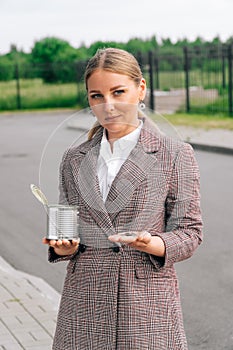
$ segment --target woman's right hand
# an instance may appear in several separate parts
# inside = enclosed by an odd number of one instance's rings
[[[56,254],[61,256],[65,256],[74,254],[77,250],[79,246],[80,239],[75,239],[71,240],[71,241],[66,239],[60,240],[50,240],[46,238],[43,238],[42,242],[44,243],[42,244],[46,244],[53,248]]]

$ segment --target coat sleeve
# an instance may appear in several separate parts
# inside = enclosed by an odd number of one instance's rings
[[[174,263],[190,258],[195,250],[202,241],[202,223],[200,201],[200,179],[199,170],[192,147],[184,142],[182,147],[178,153],[173,166],[172,175],[170,180],[168,193],[165,205],[166,209],[165,216],[165,232],[157,233],[153,233],[160,237],[161,237],[165,244],[165,257],[163,259],[150,255],[150,259],[157,269],[161,268],[171,267]]]
[[[69,160],[69,150],[67,150],[64,154],[60,165],[59,178],[59,204],[68,205],[68,190],[70,181],[67,179],[71,178]],[[55,253],[53,248],[49,246],[48,253],[48,258],[49,262],[53,262],[51,263],[62,261],[68,261],[75,257],[77,255],[78,251],[74,253],[76,254],[65,256],[60,256]]]

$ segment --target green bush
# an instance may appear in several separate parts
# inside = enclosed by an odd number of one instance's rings
[[[9,81],[13,79],[14,79],[15,73],[15,64],[14,64],[5,56],[0,56],[0,81]]]

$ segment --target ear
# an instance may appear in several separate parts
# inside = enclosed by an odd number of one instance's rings
[[[139,97],[140,101],[143,101],[145,99],[146,93],[146,82],[144,78],[142,78],[139,85]]]

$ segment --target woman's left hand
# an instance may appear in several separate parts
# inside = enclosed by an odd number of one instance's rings
[[[117,242],[121,243],[126,244],[136,249],[140,249],[139,250],[146,247],[150,242],[152,237],[150,233],[146,231],[132,231],[128,232],[125,232],[109,236],[109,240],[116,243]]]
[[[135,249],[138,250],[151,254],[162,257],[166,256],[165,255],[165,245],[163,240],[158,236],[153,236],[147,231],[128,231],[130,232],[125,232],[109,236],[108,238],[111,242],[118,243],[126,244]]]

